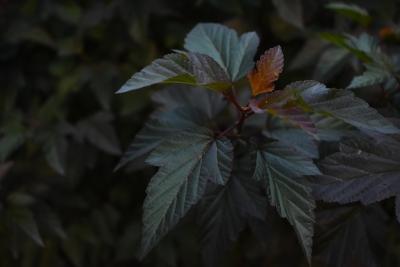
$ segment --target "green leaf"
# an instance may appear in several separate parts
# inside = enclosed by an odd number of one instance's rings
[[[366,102],[359,98],[355,97],[353,93],[347,90],[334,89],[328,88],[323,84],[313,81],[303,81],[290,84],[283,90],[292,90],[293,93],[299,97],[300,107],[305,105],[305,109],[311,109],[310,112],[316,113],[328,117],[333,117],[362,130],[369,130],[384,133],[399,133],[400,130],[387,120],[374,109],[369,106]]]
[[[28,235],[34,242],[40,246],[44,246],[44,244],[39,232],[33,213],[28,209],[27,208],[13,207],[9,212],[10,219]]]
[[[350,84],[347,88],[352,89],[352,88],[356,88],[370,86],[380,84],[386,81],[390,76],[390,74],[385,71],[385,70],[378,66],[370,64],[366,64],[366,71],[363,72],[362,75],[357,76],[353,78]]]
[[[273,0],[272,2],[275,6],[281,18],[294,26],[295,26],[301,29],[304,28],[303,21],[303,11],[302,4],[301,0]]]
[[[314,164],[311,159],[306,158],[289,147],[278,142],[274,142],[268,144],[256,151],[255,160],[255,168],[253,178],[263,182],[267,191],[271,205],[275,206],[281,217],[286,218],[294,228],[304,252],[309,262],[311,261],[314,214],[315,202],[311,193],[311,188],[302,177],[304,175],[315,175],[320,173],[318,169]]]
[[[116,171],[129,163],[140,159],[144,159],[148,154],[158,146],[166,139],[180,131],[186,130],[203,124],[202,112],[197,109],[180,107],[166,112],[161,110],[155,112],[140,131],[136,135],[134,140],[127,150],[115,169]]]
[[[233,175],[225,186],[215,188],[204,196],[200,206],[199,217],[199,223],[201,227],[202,245],[202,255],[205,266],[221,266],[219,260],[230,247],[230,246],[238,237],[240,233],[249,222],[250,218],[264,221],[266,217],[267,203],[260,186],[257,182],[247,178]]]
[[[172,83],[181,83],[194,84],[195,80],[190,71],[190,63],[188,59],[185,55],[176,53],[174,54],[168,54],[161,58],[154,61],[148,66],[144,68],[139,72],[133,75],[116,93],[122,93],[138,89],[159,83],[163,82]]]
[[[341,71],[344,64],[348,61],[350,53],[349,51],[340,47],[332,47],[324,51],[319,59],[314,71],[313,75],[314,79],[321,81],[328,81]]]
[[[111,123],[112,119],[113,119],[111,114],[104,112],[100,112],[80,121],[77,126],[79,130],[81,135],[85,137],[91,144],[100,149],[110,154],[115,155],[120,155],[121,153],[119,142],[114,128]]]
[[[188,55],[191,63],[192,72],[196,78],[196,82],[198,85],[207,87],[215,90],[222,91],[230,88],[230,83],[229,78],[226,73],[219,64],[210,57],[209,56],[197,53],[189,53]]]
[[[239,37],[235,31],[223,25],[211,23],[201,23],[196,25],[186,37],[184,46],[187,51],[203,54],[209,56],[215,60],[229,75],[231,81],[236,81],[245,76],[254,66],[254,58],[259,42],[259,38],[255,32],[249,32],[244,34]]]
[[[198,202],[203,195],[208,181],[212,181],[219,184],[225,184],[230,176],[232,165],[233,151],[233,147],[229,140],[225,138],[221,139],[214,139],[214,134],[209,130],[205,128],[197,128],[190,131],[182,132],[173,136],[164,142],[152,152],[147,160],[148,163],[155,166],[160,166],[159,170],[151,180],[146,191],[147,195],[144,203],[142,247],[141,245],[140,257],[143,258],[170,229],[187,213],[190,208]]]
[[[330,9],[341,15],[342,15],[350,19],[359,23],[364,26],[368,25],[371,21],[371,17],[370,16],[366,10],[354,4],[348,4],[336,2],[326,4],[326,8]]]

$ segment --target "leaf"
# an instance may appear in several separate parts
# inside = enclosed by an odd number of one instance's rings
[[[4,126],[0,128],[0,132],[2,135],[0,138],[0,162],[2,162],[6,160],[8,156],[12,153],[22,145],[26,139],[26,134],[24,129],[20,123],[18,122],[14,122],[10,124],[12,125],[4,125]]]
[[[317,222],[316,230],[314,258],[316,261],[316,266],[340,267],[345,266],[370,266],[378,267],[382,261],[378,256],[386,245],[386,232],[388,215],[377,205],[373,205],[368,207],[364,207],[360,205],[350,205],[352,206],[333,207],[325,208],[317,213]]]
[[[360,201],[366,205],[386,199],[390,197],[396,197],[396,204],[398,203],[400,194],[400,158],[398,157],[400,150],[400,141],[387,137],[382,136],[377,140],[362,138],[348,140],[340,145],[340,151],[329,156],[320,163],[320,167],[323,175],[316,177],[316,183],[314,191],[314,195],[319,199],[329,202],[347,203]],[[400,213],[396,206],[396,212],[398,221],[400,222]]]
[[[281,108],[279,107],[267,106],[266,110],[271,116],[275,116],[284,121],[288,124],[290,124],[303,130],[309,134],[315,137],[316,137],[316,133],[317,131],[316,127],[311,118],[311,117],[300,108],[296,107]]]
[[[278,142],[274,142],[268,144],[256,151],[255,160],[255,166],[253,178],[263,182],[267,191],[271,205],[275,206],[280,216],[287,219],[294,228],[303,250],[309,262],[311,261],[314,214],[315,203],[311,193],[311,188],[302,177],[304,175],[314,175],[320,173],[318,169],[311,160],[306,158],[298,153],[294,150]]]
[[[333,2],[326,5],[326,8],[330,9],[341,15],[342,15],[350,19],[359,23],[364,26],[368,25],[371,21],[372,18],[370,16],[366,10],[354,4],[350,4],[335,2]]]
[[[258,95],[262,93],[271,92],[274,90],[274,82],[278,80],[280,74],[283,70],[284,62],[283,54],[280,46],[276,46],[267,50],[259,59],[256,64],[256,68],[251,71],[248,75],[249,80],[251,85],[253,96]]]
[[[304,27],[303,22],[303,13],[301,0],[296,0],[292,1],[288,0],[273,0],[272,2],[275,6],[281,18],[294,26],[295,26],[301,29]]]
[[[201,226],[202,246],[202,255],[205,266],[220,266],[220,257],[230,248],[232,243],[237,239],[240,233],[249,222],[251,218],[264,221],[266,217],[266,208],[267,204],[263,195],[260,186],[255,182],[245,177],[233,176],[224,187],[216,187],[204,196],[200,206],[199,215],[199,225]]]
[[[321,81],[328,81],[334,77],[340,71],[342,71],[342,68],[346,62],[350,59],[349,55],[351,55],[349,51],[340,47],[332,47],[324,51],[319,59],[314,71],[313,75],[314,79]]]
[[[384,133],[398,133],[400,130],[397,128],[387,120],[374,109],[369,106],[366,102],[359,98],[355,97],[353,93],[347,90],[331,89],[320,83],[313,81],[304,81],[302,82],[296,82],[288,85],[284,90],[293,90],[292,92],[299,97],[299,106],[304,106],[304,102],[306,104],[305,109],[311,109],[312,113],[317,113],[326,117],[332,117],[358,128],[362,130],[369,130]]]
[[[125,153],[115,169],[118,170],[130,162],[141,159],[145,157],[166,139],[180,131],[189,129],[203,125],[205,120],[202,112],[195,108],[180,107],[172,110],[166,111],[159,110],[152,114],[151,118],[147,121],[145,125],[137,134],[134,140]]]
[[[205,86],[214,90],[223,91],[230,88],[230,84],[229,79],[227,75],[223,69],[219,66],[217,62],[212,59],[211,57],[197,53],[189,53],[188,55],[191,63],[192,72],[196,78],[196,83],[201,86]]]
[[[362,75],[357,76],[353,78],[350,84],[347,88],[352,89],[352,88],[356,88],[370,86],[380,84],[386,81],[390,76],[385,70],[378,66],[373,65],[369,64],[366,64],[366,71],[363,72]]]
[[[103,112],[100,112],[80,121],[77,126],[80,132],[91,144],[100,149],[104,151],[113,155],[120,155],[121,153],[119,142],[113,126],[111,124],[112,119],[113,119],[111,114]]]
[[[43,247],[44,245],[43,241],[41,237],[33,214],[30,210],[26,208],[14,207],[9,212],[10,219],[19,227],[38,245]]]
[[[195,84],[195,80],[193,76],[190,72],[190,63],[187,57],[182,54],[177,53],[173,54],[168,54],[161,58],[154,61],[148,66],[144,68],[139,72],[133,75],[116,93],[123,93],[138,89],[159,83],[163,82],[170,83],[178,83]]]
[[[60,136],[52,136],[47,140],[47,144],[45,146],[46,159],[48,163],[55,171],[61,175],[65,175],[66,173],[66,159],[67,145],[68,145],[64,137]]]
[[[225,138],[215,140],[214,135],[210,130],[203,128],[199,128],[189,131],[189,130],[173,136],[164,142],[152,152],[147,160],[149,164],[160,167],[158,171],[151,180],[146,191],[147,195],[144,203],[142,247],[141,245],[140,257],[143,258],[170,229],[187,213],[190,208],[198,202],[203,195],[208,181],[212,181],[219,184],[225,184],[229,178],[232,166],[233,151],[233,147],[229,140]]]
[[[189,32],[185,39],[184,48],[191,52],[203,54],[211,57],[228,73],[231,81],[237,81],[246,75],[252,68],[254,64],[253,60],[259,43],[259,38],[255,32],[249,32],[244,34],[239,37],[235,31],[223,25],[211,23],[199,23]]]
[[[313,137],[301,129],[296,127],[291,124],[284,121],[274,116],[268,116],[267,125],[267,130],[263,131],[263,134],[268,137],[275,139],[284,144],[295,149],[300,153],[304,154],[306,157],[315,158],[319,158],[318,144]]]

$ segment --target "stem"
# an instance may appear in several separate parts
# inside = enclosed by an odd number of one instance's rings
[[[248,106],[244,107],[240,105],[233,93],[233,87],[230,92],[224,93],[224,95],[227,99],[230,102],[235,106],[239,114],[239,117],[235,124],[229,127],[223,131],[218,135],[218,138],[225,136],[229,133],[235,129],[237,129],[238,134],[240,134],[242,130],[245,120],[250,116],[254,114],[254,113]]]

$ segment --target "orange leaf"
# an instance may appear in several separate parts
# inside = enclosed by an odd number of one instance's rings
[[[282,51],[280,46],[276,46],[267,50],[260,58],[257,62],[255,67],[247,76],[250,82],[252,90],[252,94],[255,96],[262,93],[271,92],[274,90],[274,81],[278,80],[279,76],[283,69],[284,63],[284,59]]]

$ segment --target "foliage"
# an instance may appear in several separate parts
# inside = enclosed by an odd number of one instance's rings
[[[298,0],[294,1],[224,0],[179,1],[161,0],[139,1],[58,1],[29,0],[25,1],[0,1],[0,66],[1,70],[0,111],[0,266],[310,266],[397,266],[400,262],[398,225],[399,219],[400,84],[398,6],[395,0],[338,2]]]

